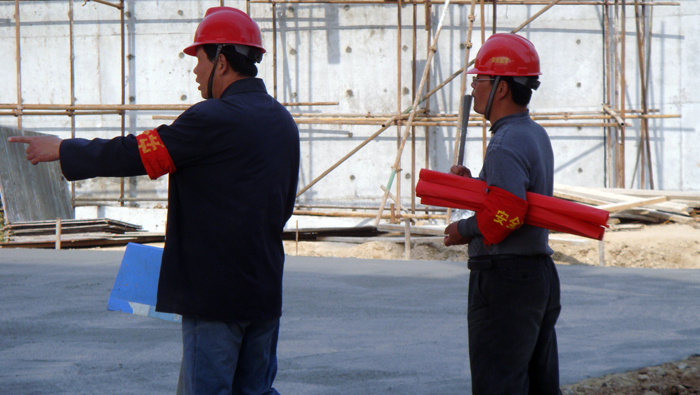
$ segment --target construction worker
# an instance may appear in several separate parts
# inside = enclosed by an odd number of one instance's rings
[[[52,136],[30,137],[11,137],[10,141],[28,144],[27,157],[33,164],[59,160],[66,180],[79,180],[95,177],[127,177],[147,174],[152,180],[169,173],[168,213],[165,245],[158,287],[156,311],[182,315],[183,355],[179,392],[186,394],[243,394],[248,395],[279,394],[272,386],[277,369],[276,351],[282,302],[282,277],[284,257],[282,230],[293,211],[299,170],[299,133],[290,113],[267,93],[263,81],[254,77],[264,52],[259,27],[248,15],[234,8],[218,7],[209,9],[197,29],[193,43],[183,51],[198,58],[194,73],[204,100],[190,107],[170,125],[163,125],[137,136],[130,135],[109,140],[61,139]]]
[[[491,136],[479,177],[489,188],[484,207],[473,216],[450,224],[445,230],[445,245],[468,244],[470,274],[468,304],[469,351],[473,394],[528,394],[533,395],[560,394],[557,342],[554,327],[560,312],[560,284],[548,244],[548,229],[522,224],[527,210],[526,191],[553,196],[553,154],[550,139],[543,128],[531,120],[528,109],[532,91],[539,87],[540,66],[538,54],[530,41],[516,34],[493,34],[480,49],[470,74],[476,74],[472,81],[474,109],[491,122]],[[451,173],[471,178],[471,172],[463,166],[452,166]]]

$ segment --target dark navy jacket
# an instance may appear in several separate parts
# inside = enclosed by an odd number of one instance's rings
[[[220,99],[211,99],[195,104],[183,113],[170,125],[161,125],[157,130],[177,170],[169,175],[168,209],[166,239],[158,288],[157,311],[198,316],[211,320],[236,321],[269,319],[281,316],[284,253],[282,239],[283,227],[292,214],[297,186],[299,163],[299,136],[297,127],[288,111],[268,94],[261,79],[248,78],[234,82],[225,90]],[[147,174],[140,156],[136,136],[131,135],[110,140],[69,139],[61,142],[60,158],[63,174],[69,181],[96,177],[134,176]]]

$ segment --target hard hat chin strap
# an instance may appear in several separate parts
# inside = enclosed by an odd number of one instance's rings
[[[494,81],[493,79],[493,84],[489,97],[486,108],[484,114],[484,118],[488,120],[489,119],[492,105],[496,90],[501,80],[501,76],[495,76]]]
[[[224,45],[220,44],[216,46],[218,47],[217,48],[213,63],[213,67],[209,77],[208,84],[208,99],[214,98],[213,93],[213,82],[216,69],[218,62],[219,56]]]

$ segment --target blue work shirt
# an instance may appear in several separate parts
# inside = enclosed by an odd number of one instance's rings
[[[522,199],[526,199],[526,191],[548,196],[553,196],[553,169],[554,165],[553,152],[550,140],[544,128],[532,120],[527,111],[502,117],[491,126],[493,136],[488,144],[483,166],[478,178],[486,182],[488,186],[494,186],[505,190]],[[470,257],[489,255],[551,255],[552,251],[548,244],[548,229],[528,225],[524,225],[510,233],[504,240],[497,244],[485,246],[475,216],[459,221],[458,230],[464,236],[474,236],[473,240],[469,243],[468,252]]]

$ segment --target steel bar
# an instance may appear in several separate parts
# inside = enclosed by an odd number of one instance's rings
[[[471,41],[473,28],[473,23],[475,19],[474,15],[474,11],[476,4],[476,0],[472,0],[470,10],[468,17],[467,35],[467,39],[465,43],[465,49],[464,62],[465,66],[462,70],[462,76],[460,90],[460,105],[458,111],[458,124],[463,126],[464,122],[463,119],[465,115],[469,118],[469,108],[465,108],[467,83],[468,76],[467,72],[468,68],[470,52],[472,45]],[[453,165],[457,164],[462,165],[464,163],[458,163],[458,150],[460,149],[460,145],[459,141],[461,137],[460,132],[466,135],[466,130],[456,132],[453,154]],[[469,100],[469,104],[471,107],[471,100]]]

